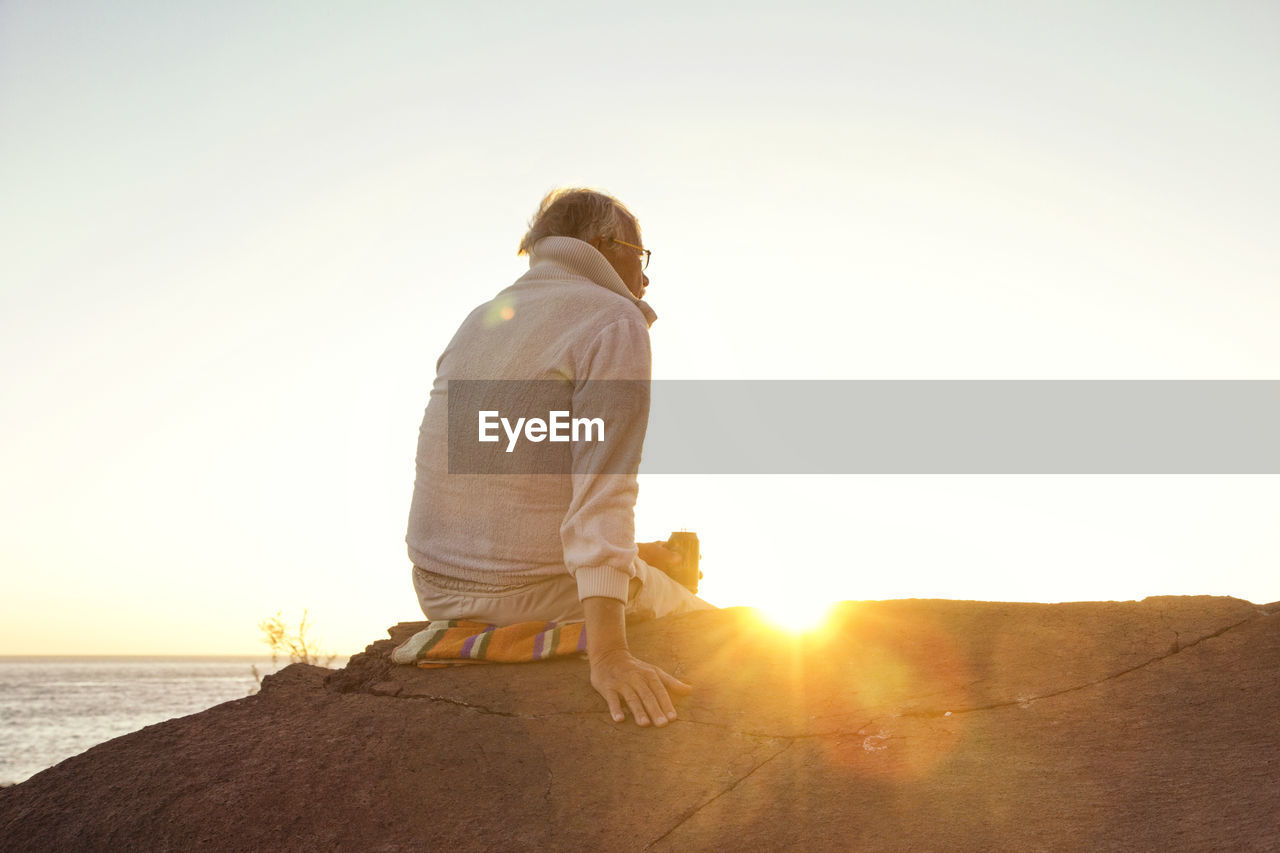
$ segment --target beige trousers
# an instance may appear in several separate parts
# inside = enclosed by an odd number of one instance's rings
[[[531,621],[553,621],[562,622],[583,621],[585,616],[574,578],[566,573],[532,584],[498,592],[461,591],[442,589],[432,584],[428,573],[415,566],[413,570],[413,581],[423,613],[431,620],[468,620],[500,625]],[[626,612],[628,619],[651,619],[674,614],[715,608],[663,573],[636,557],[636,576],[630,583]]]

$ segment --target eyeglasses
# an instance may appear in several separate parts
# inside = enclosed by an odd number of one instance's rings
[[[651,251],[627,242],[615,238],[611,238],[612,242],[620,244],[636,250],[639,254],[641,258],[641,262],[642,270],[646,270],[650,260],[651,255]]]

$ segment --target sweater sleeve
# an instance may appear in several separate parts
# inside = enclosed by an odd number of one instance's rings
[[[638,317],[621,319],[606,326],[590,343],[580,357],[573,393],[573,418],[600,419],[603,423],[604,441],[572,441],[572,498],[560,530],[566,568],[577,580],[579,600],[597,596],[627,601],[629,580],[635,575],[635,548],[634,509],[638,491],[637,474],[648,420],[651,353],[647,326]]]

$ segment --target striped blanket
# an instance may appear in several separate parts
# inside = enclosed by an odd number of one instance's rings
[[[581,622],[526,622],[503,626],[496,626],[478,622],[452,620],[429,622],[427,627],[396,648],[391,655],[393,662],[400,664],[415,664],[421,668],[433,668],[461,664],[492,662],[527,662],[586,652],[585,624]]]

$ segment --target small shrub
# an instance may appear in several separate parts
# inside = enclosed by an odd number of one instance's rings
[[[310,629],[308,621],[308,612],[304,608],[301,620],[296,630],[292,630],[285,622],[280,611],[270,618],[262,620],[258,626],[263,635],[263,642],[269,646],[273,665],[278,664],[280,657],[287,656],[290,663],[302,663],[326,667],[336,658],[336,653],[321,653],[319,641],[307,634]],[[256,682],[261,687],[261,676],[255,664],[251,669]]]

